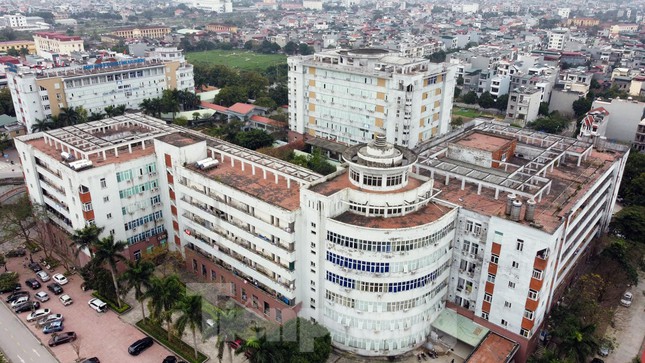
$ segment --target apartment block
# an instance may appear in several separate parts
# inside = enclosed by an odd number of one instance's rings
[[[15,49],[15,50],[20,52],[22,48],[26,48],[29,54],[35,54],[36,52],[35,43],[32,41],[18,40],[10,41],[0,42],[0,52],[6,52],[11,49]]]
[[[48,59],[52,59],[53,55],[69,55],[73,52],[84,52],[84,42],[80,36],[69,36],[64,34],[51,32],[36,32],[33,34],[37,55],[41,56]]]
[[[511,360],[524,361],[537,342],[546,317],[585,260],[593,239],[607,229],[629,149],[600,140],[594,143],[510,127],[506,124],[477,120],[472,128],[430,143],[419,153],[386,141],[385,135],[376,135],[373,141],[350,146],[342,153],[343,168],[325,177],[302,168],[145,115],[131,114],[18,138],[17,143],[31,199],[46,206],[55,227],[67,232],[90,223],[106,226],[106,232],[129,242],[128,254],[137,259],[151,246],[167,244],[186,256],[186,268],[204,281],[224,284],[221,291],[266,319],[281,323],[298,315],[328,327],[335,347],[364,356],[397,356],[411,351],[429,341],[439,350],[451,350],[451,354],[488,361],[492,345]]]
[[[541,97],[542,93],[537,87],[522,87],[512,90],[509,94],[509,101],[507,106],[506,115],[507,117],[518,121],[524,125],[529,122],[531,122],[538,118],[539,107],[541,102]]]
[[[27,17],[21,14],[17,14],[11,15],[12,14],[8,14],[1,17],[4,21],[4,26],[14,29],[26,28],[27,24]]]
[[[25,67],[19,67],[12,71],[7,72],[8,80],[18,120],[30,131],[37,119],[43,119],[60,114],[60,108],[82,106],[89,112],[102,112],[106,106],[125,104],[127,108],[138,109],[142,99],[160,97],[164,90],[171,89],[194,91],[193,67],[185,61],[180,52],[173,48],[161,48],[146,58],[127,59],[122,61],[80,65],[42,70]]]
[[[384,134],[388,142],[410,148],[448,131],[455,78],[455,68],[446,65],[434,64],[424,59],[399,57],[396,51],[377,49],[358,49],[349,51],[330,50],[307,56],[289,57],[289,124],[291,131],[350,145],[367,142],[373,139],[376,134]]]
[[[147,27],[137,27],[123,28],[112,31],[111,34],[114,36],[129,39],[162,39],[171,32],[170,28],[165,26],[149,26]]]
[[[548,32],[547,49],[552,50],[564,50],[570,35],[568,29],[555,29]]]

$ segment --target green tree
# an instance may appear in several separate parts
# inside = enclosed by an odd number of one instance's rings
[[[14,47],[7,49],[7,55],[15,57],[19,57],[20,56],[20,52]]]
[[[628,206],[631,205],[645,205],[645,154],[632,150],[626,163],[622,180],[619,192],[619,196],[623,199],[623,204]]]
[[[541,102],[539,108],[538,114],[540,115],[547,116],[549,115],[549,103],[547,102]]]
[[[2,114],[6,114],[10,116],[16,116],[12,97],[10,91],[8,87],[3,87],[5,88],[0,89],[0,109]]]
[[[50,119],[46,118],[44,119],[36,119],[34,124],[32,126],[32,132],[40,132],[49,130],[53,128],[54,126]]]
[[[154,277],[151,279],[150,288],[146,291],[145,296],[150,299],[149,305],[152,315],[156,320],[166,322],[167,336],[168,341],[172,341],[172,314],[177,304],[185,293],[185,289],[177,275],[173,274],[162,278]]]
[[[147,99],[146,97],[139,105],[139,106],[144,114],[153,116],[154,117],[160,117],[162,110],[161,99],[159,98]]]
[[[235,140],[236,144],[252,150],[256,150],[263,147],[271,146],[274,142],[274,138],[263,130],[255,129],[252,130],[240,132],[236,135]]]
[[[98,244],[100,235],[103,231],[105,227],[99,227],[94,224],[90,224],[81,229],[75,230],[71,237],[72,242],[69,246],[75,249],[75,257],[77,258],[81,251],[87,249],[89,252],[91,259],[94,259],[94,253],[92,248]]]
[[[496,99],[494,107],[499,110],[505,112],[507,108],[509,97],[508,93],[500,96]]]
[[[167,113],[171,113],[174,121],[176,113],[180,111],[180,103],[177,94],[178,90],[168,90],[163,91],[161,99],[161,107],[162,111]]]
[[[140,304],[143,319],[146,319],[144,304],[145,295],[144,288],[147,289],[150,287],[150,281],[154,273],[155,266],[151,261],[140,259],[134,262],[128,261],[128,268],[121,277],[121,278],[126,284],[128,290],[134,289],[135,294],[135,298]]]
[[[252,71],[240,72],[240,81],[246,90],[247,94],[247,98],[252,99],[256,99],[262,95],[266,93],[266,90],[269,85],[268,79],[257,72]]]
[[[63,127],[77,124],[82,123],[82,115],[78,113],[78,108],[68,107],[62,107],[58,115],[58,119],[60,123]]]
[[[222,88],[216,96],[214,101],[218,104],[227,107],[231,106],[236,103],[240,102],[245,103],[248,101],[247,92],[243,87],[237,86],[227,86]]]
[[[283,50],[285,54],[290,55],[295,55],[298,50],[298,46],[295,42],[291,41],[290,41],[284,46]]]
[[[547,117],[538,118],[536,121],[530,122],[527,126],[535,130],[544,132],[549,133],[557,134],[565,130],[568,126],[570,121],[562,117],[556,112]]]
[[[299,53],[299,54],[304,55],[308,55],[313,54],[314,50],[313,47],[310,46],[305,43],[300,43],[298,47]]]
[[[491,108],[495,105],[495,101],[491,94],[487,91],[483,92],[479,98],[478,102],[479,106],[486,109]]]
[[[447,55],[445,51],[444,50],[440,50],[434,53],[433,53],[426,57],[428,59],[432,62],[435,63],[441,63],[446,61]]]
[[[122,306],[119,287],[117,280],[117,264],[127,259],[121,254],[127,246],[127,243],[123,241],[114,241],[114,236],[110,235],[99,241],[96,245],[96,250],[94,258],[97,262],[98,265],[107,264],[110,270],[116,294],[116,301],[119,308]]]
[[[107,116],[101,112],[91,112],[88,117],[88,121],[96,121],[104,119]]]
[[[456,81],[456,83],[458,86],[462,86],[464,83],[464,79],[462,75],[459,75]]]
[[[455,100],[460,96],[462,91],[461,88],[457,87],[455,87],[454,90],[453,97]]]
[[[477,94],[473,91],[471,91],[467,93],[462,97],[465,104],[477,104],[478,102],[478,98]]]
[[[274,100],[277,106],[288,105],[288,89],[287,84],[281,83],[270,88],[269,89],[268,94],[270,98]]]
[[[645,236],[645,206],[639,205],[632,205],[624,208],[614,216],[613,220],[610,225],[611,230],[616,234],[623,235],[626,239],[634,241],[644,241],[643,236]]]
[[[597,351],[599,344],[594,334],[596,329],[595,324],[587,324],[589,325],[579,326],[563,337],[558,346],[558,350],[561,355],[578,363],[586,363],[589,356],[593,355]]]
[[[578,100],[574,101],[572,105],[574,112],[575,116],[578,117],[582,116],[590,110],[592,105],[592,101],[585,97],[580,97]]]
[[[46,210],[41,206],[37,204],[33,204],[26,194],[13,203],[4,204],[0,210],[0,242],[4,242],[14,240],[23,240],[28,245],[40,245],[43,249],[47,257],[50,257],[50,251],[46,248],[49,236],[47,232],[46,226],[49,221]]]
[[[184,295],[181,300],[179,300],[176,306],[176,310],[181,314],[177,319],[175,323],[175,328],[179,336],[181,337],[186,327],[191,329],[193,340],[194,356],[196,360],[198,357],[196,331],[199,326],[201,326],[202,316],[202,297],[199,295]]]
[[[275,109],[277,106],[276,102],[272,99],[272,98],[264,96],[266,97],[260,97],[255,100],[254,105],[265,107],[269,109]]]

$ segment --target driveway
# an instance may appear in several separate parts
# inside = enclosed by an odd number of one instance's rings
[[[645,312],[645,298],[643,285],[645,282],[644,274],[640,274],[639,286],[633,286],[630,290],[633,294],[633,300],[632,305],[628,308],[617,306],[613,321],[613,327],[609,327],[605,336],[614,339],[617,345],[616,349],[603,359],[607,363],[624,363],[629,362],[641,352],[645,337]]]
[[[73,331],[77,333],[81,357],[90,357],[97,356],[102,363],[121,363],[126,362],[159,363],[167,356],[171,354],[168,350],[156,343],[150,348],[135,358],[127,354],[127,347],[136,340],[145,336],[137,328],[121,320],[117,314],[109,310],[105,313],[98,313],[91,309],[87,303],[92,297],[89,291],[85,292],[80,289],[82,279],[78,274],[68,277],[69,283],[63,286],[65,294],[70,295],[74,301],[73,305],[63,306],[57,297],[47,290],[46,286],[50,281],[43,283],[41,289],[32,290],[25,286],[24,282],[27,278],[36,277],[33,272],[23,267],[23,258],[10,258],[8,262],[8,269],[19,273],[21,282],[24,290],[29,290],[33,299],[33,294],[39,291],[46,291],[50,296],[50,300],[41,304],[41,308],[49,308],[54,313],[61,313],[64,317],[64,331]],[[64,344],[50,349],[59,361],[63,363],[73,363],[77,356],[71,344]],[[45,335],[32,323],[26,323],[27,313],[20,313],[20,318],[42,342],[46,347],[51,335]],[[50,273],[63,272],[63,267],[58,267],[55,271]],[[34,259],[40,259],[41,252]]]
[[[39,340],[35,338],[29,330],[11,310],[5,305],[0,306],[0,347],[10,361],[16,363],[56,363],[58,362],[46,348],[42,346]]]

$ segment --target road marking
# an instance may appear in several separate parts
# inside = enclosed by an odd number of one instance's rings
[[[23,359],[18,355],[17,354],[18,359],[23,363],[25,363],[24,359]]]
[[[37,349],[32,349],[33,352],[39,357],[40,357],[40,354],[35,350]]]

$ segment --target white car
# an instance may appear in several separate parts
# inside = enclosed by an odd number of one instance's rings
[[[29,301],[29,296],[22,296],[11,302],[10,306],[12,307],[12,308],[27,302]]]
[[[622,297],[619,304],[625,307],[630,307],[632,303],[633,297],[632,293],[630,292],[625,292]]]
[[[26,319],[29,322],[36,320],[43,317],[47,316],[51,313],[50,309],[39,309],[29,314]]]
[[[58,273],[59,274],[55,274],[52,278],[54,281],[61,285],[64,285],[68,283],[68,279],[62,274]]]
[[[64,306],[71,305],[73,302],[72,298],[69,295],[65,294],[63,296],[62,294],[59,298],[60,301]]]
[[[91,308],[100,313],[106,312],[107,308],[107,304],[99,299],[98,298],[94,298],[90,300],[89,300],[88,304]]]
[[[34,295],[34,297],[35,299],[41,302],[45,302],[49,300],[50,299],[48,294],[46,292],[42,291],[39,292]]]
[[[43,282],[49,281],[50,280],[50,276],[44,271],[40,271],[36,273],[37,277]]]

